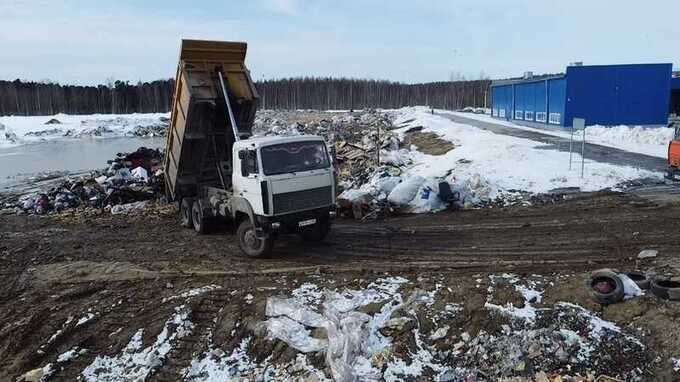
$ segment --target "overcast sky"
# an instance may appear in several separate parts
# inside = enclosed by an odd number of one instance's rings
[[[0,79],[52,80],[67,83],[89,84],[102,83],[108,78],[145,81],[173,77],[181,38],[192,38],[246,41],[249,46],[247,64],[256,79],[298,76],[324,76],[384,79],[414,83],[449,79],[452,75],[478,78],[481,74],[493,78],[516,76],[528,70],[538,73],[561,72],[569,61],[582,61],[586,64],[672,62],[677,70],[680,65],[680,21],[680,1],[638,0],[393,0],[389,1],[351,0],[332,1],[314,0],[184,0],[114,0],[102,1],[48,0],[0,0]]]

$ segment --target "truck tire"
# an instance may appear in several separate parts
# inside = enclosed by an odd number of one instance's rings
[[[302,228],[299,233],[303,240],[310,242],[319,242],[323,241],[328,234],[330,230],[330,221],[321,221],[311,226]]]
[[[273,246],[273,238],[269,236],[265,238],[257,238],[255,234],[255,229],[249,218],[245,218],[240,224],[237,230],[237,235],[241,251],[248,257],[263,257],[270,254]]]
[[[195,200],[193,204],[191,211],[193,227],[195,231],[199,234],[206,234],[208,231],[208,220],[204,213],[198,200]]]
[[[180,209],[181,225],[186,228],[190,228],[193,227],[192,212],[193,205],[194,201],[193,198],[183,198],[180,203]]]

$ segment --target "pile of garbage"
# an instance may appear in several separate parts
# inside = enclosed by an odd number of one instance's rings
[[[95,208],[109,210],[115,214],[137,211],[145,206],[147,201],[158,198],[163,195],[164,185],[164,177],[162,163],[164,154],[161,150],[141,147],[132,153],[120,153],[113,159],[108,161],[109,167],[104,170],[99,170],[77,178],[67,177],[48,191],[35,194],[24,195],[13,205],[5,205],[2,211],[20,214],[42,214],[55,213],[74,208]]]
[[[481,329],[461,332],[459,313],[471,307],[462,305],[437,303],[438,292],[407,288],[408,280],[398,277],[379,279],[360,290],[321,289],[312,284],[303,285],[288,296],[268,297],[265,309],[266,320],[257,326],[255,334],[268,340],[283,342],[298,353],[297,358],[323,360],[302,369],[301,380],[308,374],[326,374],[337,380],[406,380],[410,378],[446,381],[527,380],[557,380],[592,381],[608,374],[624,380],[641,380],[650,361],[647,347],[632,333],[578,305],[564,301],[536,309],[530,305],[540,302],[541,291],[534,290],[512,275],[508,275],[517,289],[527,291],[523,309],[509,303],[502,305],[487,305],[474,315],[485,324]],[[519,314],[529,310],[533,311],[533,315]]]

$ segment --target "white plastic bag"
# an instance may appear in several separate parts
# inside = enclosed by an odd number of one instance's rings
[[[419,176],[414,176],[408,178],[404,181],[396,185],[390,193],[388,197],[388,201],[396,205],[403,206],[408,205],[416,196],[421,186],[425,181],[425,179]]]

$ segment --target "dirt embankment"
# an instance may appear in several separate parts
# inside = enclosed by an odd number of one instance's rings
[[[564,310],[563,301],[576,304],[612,322],[645,346],[646,351],[635,350],[625,336],[607,346],[592,343],[600,357],[573,369],[611,375],[639,364],[643,381],[674,377],[669,359],[680,356],[680,336],[675,334],[680,323],[680,305],[647,296],[603,308],[591,301],[583,287],[587,271],[605,266],[680,275],[679,246],[680,206],[660,206],[624,195],[605,194],[583,199],[534,206],[478,210],[394,218],[377,222],[338,221],[326,243],[310,246],[293,237],[279,240],[273,258],[252,260],[240,256],[232,234],[213,234],[201,237],[178,226],[172,209],[159,209],[137,217],[62,215],[55,217],[0,217],[0,340],[0,380],[10,380],[27,371],[51,364],[53,380],[72,380],[85,371],[115,365],[132,368],[136,358],[125,359],[121,354],[141,354],[148,348],[158,361],[148,375],[151,380],[199,380],[209,360],[228,362],[229,355],[246,354],[251,368],[232,367],[234,375],[256,374],[266,358],[274,365],[284,365],[279,376],[306,377],[315,369],[330,378],[331,372],[322,353],[306,354],[308,368],[299,365],[298,352],[283,340],[266,340],[257,325],[264,320],[267,297],[301,295],[316,310],[325,290],[367,291],[391,278],[404,278],[380,300],[374,300],[359,309],[371,319],[398,294],[405,299],[418,289],[432,297],[408,314],[394,314],[395,321],[379,335],[391,338],[390,350],[371,357],[372,367],[385,373],[399,373],[397,360],[423,363],[422,376],[435,376],[437,368],[458,366],[487,373],[499,371],[468,354],[494,350],[489,335],[521,341],[531,335],[543,336],[555,321],[566,326],[560,328],[582,335],[589,330],[577,325],[586,313]],[[542,356],[498,359],[511,368],[507,375],[532,376],[540,371],[567,370],[546,360],[553,354],[541,347]],[[496,310],[509,304],[518,309],[538,308],[535,323],[519,325],[513,316],[517,310]],[[637,260],[635,256],[642,249],[658,249],[657,258]],[[526,290],[540,291],[541,299],[526,299]],[[554,318],[575,313],[574,320],[565,323]],[[422,351],[432,355],[426,362],[418,356]],[[311,335],[325,339],[323,332],[313,331]],[[133,341],[141,328],[140,343]],[[62,355],[74,350],[71,358]]]

